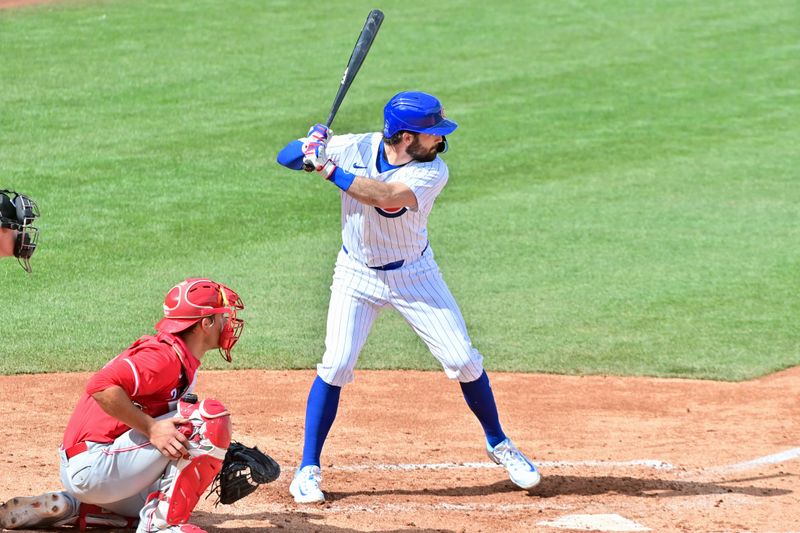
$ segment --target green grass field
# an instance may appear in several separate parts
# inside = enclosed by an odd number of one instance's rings
[[[0,11],[0,185],[31,194],[41,205],[41,243],[29,277],[9,258],[0,263],[4,307],[0,327],[0,373],[94,369],[153,327],[171,285],[188,276],[208,276],[233,286],[246,302],[247,329],[234,354],[236,368],[311,368],[321,356],[331,274],[340,239],[337,189],[314,176],[287,171],[274,162],[278,149],[324,117],[367,11],[378,6],[386,13],[385,23],[333,126],[338,133],[379,130],[384,102],[399,90],[416,89],[436,93],[460,126],[445,157],[452,175],[430,218],[431,244],[489,370],[635,374],[739,380],[800,364],[800,149],[800,15],[795,0],[625,1],[410,1],[383,6],[357,0],[346,4],[273,1],[113,1],[74,1]],[[359,363],[361,368],[438,368],[424,346],[394,312],[380,317]],[[223,368],[221,359],[209,356],[206,368]]]

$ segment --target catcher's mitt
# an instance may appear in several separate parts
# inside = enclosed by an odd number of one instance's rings
[[[226,453],[222,468],[217,475],[208,495],[216,492],[217,498],[215,505],[233,503],[255,491],[259,484],[269,483],[277,479],[280,474],[280,467],[276,461],[256,447],[249,447],[237,442],[231,442]]]

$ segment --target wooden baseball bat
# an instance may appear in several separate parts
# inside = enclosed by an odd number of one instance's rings
[[[346,66],[338,90],[334,99],[327,119],[325,123],[327,127],[331,126],[341,104],[373,43],[384,18],[384,13],[376,8],[369,13]],[[309,171],[314,170],[313,165],[309,162],[304,162],[304,170]]]

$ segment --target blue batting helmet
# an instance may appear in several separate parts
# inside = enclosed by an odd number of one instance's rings
[[[439,100],[435,97],[426,93],[413,91],[399,93],[390,99],[384,109],[384,137],[389,138],[399,131],[405,130],[413,132],[444,136],[450,134],[457,128],[457,124],[445,117],[443,108]]]

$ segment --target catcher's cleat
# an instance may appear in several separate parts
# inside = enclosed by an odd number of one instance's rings
[[[321,478],[321,471],[319,466],[313,465],[308,465],[298,470],[295,475],[290,485],[290,492],[297,503],[317,503],[326,501],[324,495],[320,488]]]
[[[538,485],[541,480],[541,476],[534,465],[513,443],[510,439],[507,438],[492,449],[487,442],[487,454],[495,463],[503,465],[506,469],[512,482],[524,489],[530,489]]]
[[[80,503],[78,515],[78,526],[80,531],[84,531],[88,528],[93,527],[131,529],[135,529],[139,521],[139,517],[128,517],[116,514],[97,505],[92,504]]]
[[[72,524],[78,520],[78,502],[72,496],[65,492],[50,492],[38,496],[20,497],[13,498],[0,505],[0,527],[7,529],[19,529]]]

